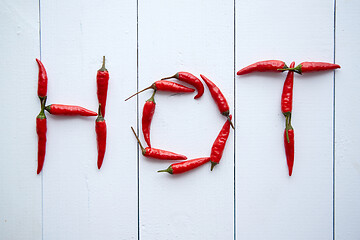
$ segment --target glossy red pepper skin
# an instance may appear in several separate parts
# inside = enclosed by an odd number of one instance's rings
[[[45,107],[45,111],[46,109],[50,114],[57,115],[71,115],[90,116],[97,116],[97,113],[95,112],[79,106],[70,105],[56,104],[52,104],[50,105]]]
[[[95,129],[97,137],[97,141],[98,157],[97,163],[98,169],[100,169],[102,165],[106,149],[106,148],[107,128],[105,119],[102,116],[99,109],[99,114],[97,119],[96,120]]]
[[[161,160],[186,160],[187,158],[186,156],[168,151],[159,149],[152,148],[146,147],[143,152],[143,154],[144,156]]]
[[[155,110],[156,104],[154,99],[155,91],[154,92],[151,98],[147,100],[143,107],[142,124],[142,129],[144,138],[148,146],[151,148],[150,133],[150,128],[152,120]]]
[[[293,89],[294,73],[293,71],[289,71],[287,75],[286,79],[284,83],[282,95],[281,100],[281,108],[282,112],[285,116],[286,113],[291,113],[292,109],[293,97]],[[292,62],[290,66],[290,68],[293,68],[295,66],[295,62]]]
[[[38,59],[36,59],[36,60],[38,64],[39,69],[38,78],[38,95],[41,100],[43,98],[48,95],[47,94],[48,79],[46,71],[44,66],[40,60]]]
[[[286,130],[285,128],[284,135],[284,143],[285,151],[287,162],[289,174],[290,177],[292,174],[294,162],[294,131],[291,127],[291,129],[288,129],[288,133],[289,141],[288,143],[286,132]]]
[[[150,89],[154,89],[155,91],[160,90],[158,91],[176,92],[180,92],[178,93],[185,92],[194,92],[195,90],[179,84],[169,81],[164,80],[160,80],[155,82],[150,86],[132,95],[126,99],[124,100],[126,101],[138,94],[146,90]]]
[[[279,72],[278,69],[286,69],[287,67],[285,63],[285,62],[278,60],[268,60],[264,61],[260,61],[243,68],[237,72],[237,75],[242,75],[254,72]]]
[[[286,69],[284,70],[294,71],[297,73],[301,74],[307,72],[324,71],[329,70],[333,70],[339,68],[341,68],[340,65],[336,64],[329,63],[323,62],[303,62],[298,65],[298,66],[291,68]]]
[[[197,77],[192,74],[188,72],[179,72],[174,75],[174,76],[163,78],[162,80],[173,78],[175,78],[179,80],[187,83],[193,86],[197,89],[197,95],[193,98],[195,99],[199,98],[203,95],[204,91],[204,87],[202,83]]]
[[[38,161],[37,174],[39,174],[42,170],[44,164],[46,149],[46,145],[47,137],[46,139],[47,125],[47,120],[43,110],[42,110],[36,119],[36,130],[38,137]]]
[[[136,138],[139,145],[142,151],[142,154],[146,157],[148,157],[163,160],[186,160],[187,158],[186,156],[168,151],[159,149],[152,148],[148,147],[144,148],[141,143],[139,138],[136,133],[132,126],[131,128],[133,133]]]
[[[155,90],[173,92],[194,92],[195,90],[179,84],[169,81],[163,80],[159,80],[161,81],[156,81],[154,84]]]
[[[210,161],[211,158],[209,157],[202,157],[204,158],[200,158],[184,161],[179,163],[171,164],[167,169],[158,171],[159,172],[167,172],[171,174],[180,174],[189,171],[202,165]]]
[[[207,86],[210,92],[212,97],[217,105],[219,110],[221,114],[227,117],[232,127],[234,128],[234,127],[229,117],[230,115],[230,110],[228,103],[226,99],[219,88],[210,80],[206,77],[204,75],[200,74],[201,78],[203,79]]]
[[[101,105],[101,112],[103,117],[105,117],[105,112],[107,97],[108,87],[109,77],[109,73],[107,69],[105,67],[105,55],[103,58],[103,64],[101,68],[97,71],[97,78],[96,76],[97,84],[97,94],[98,100]]]
[[[226,121],[222,128],[213,144],[211,151],[211,156],[210,154],[211,162],[211,170],[213,170],[214,166],[218,164],[220,161],[222,157],[225,146],[230,132],[230,122],[228,121]],[[230,121],[232,117],[232,115],[231,114],[230,117]]]

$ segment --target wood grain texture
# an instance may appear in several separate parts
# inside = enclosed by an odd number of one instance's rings
[[[38,70],[35,58],[40,58],[39,29],[38,1],[18,1],[1,1],[0,6],[0,29],[2,42],[0,49],[2,56],[0,60],[0,69],[2,73],[0,92],[0,100],[2,108],[2,116],[0,120],[0,130],[1,134],[0,147],[0,239],[41,239],[42,233],[42,216],[41,175],[36,175],[37,161],[37,140],[35,119],[40,110],[40,106],[37,94],[37,82]]]
[[[358,110],[360,103],[358,73],[358,61],[360,53],[359,42],[360,31],[359,27],[353,24],[360,21],[360,3],[357,1],[349,1],[337,0],[336,29],[336,61],[342,66],[341,71],[337,71],[335,77],[335,84],[336,88],[335,95],[335,158],[335,239],[339,240],[352,239],[358,239],[360,235],[360,231],[358,221],[360,217],[360,163],[359,159],[360,151],[359,146],[360,142],[359,129],[360,115]]]
[[[286,73],[261,73],[236,77],[236,113],[237,119],[236,148],[236,234],[238,239],[332,239],[332,148],[333,138],[332,134],[333,104],[333,72],[300,75],[296,75],[294,81],[294,95],[292,123],[295,134],[295,163],[292,177],[288,176],[283,140],[285,121],[280,108],[280,100]],[[303,1],[299,4],[282,0],[270,1],[250,1],[244,0],[236,3],[236,70],[259,60],[276,59],[285,61],[289,65],[293,60],[298,64],[303,61],[333,61],[333,1]]]

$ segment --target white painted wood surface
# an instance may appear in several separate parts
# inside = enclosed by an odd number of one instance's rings
[[[359,19],[360,3],[354,0],[318,1],[304,0],[300,3],[280,0],[196,1],[96,1],[86,2],[60,1],[6,1],[1,2],[0,26],[2,37],[1,51],[3,55],[0,66],[3,74],[0,91],[3,115],[0,126],[2,135],[0,169],[0,239],[260,239],[358,239],[360,235],[358,225],[360,216],[359,143],[358,110],[359,100],[356,73],[359,50]],[[236,127],[231,133],[221,162],[211,173],[209,164],[180,176],[156,173],[160,169],[167,168],[172,162],[145,159],[140,153],[129,126],[134,126],[139,132],[143,103],[152,95],[150,90],[124,103],[126,97],[177,71],[186,71],[207,76],[219,86],[228,99]],[[194,100],[194,94],[156,94],[157,104],[151,130],[152,146],[185,154],[189,159],[209,155],[212,144],[224,122],[206,87],[202,98]],[[96,110],[97,106],[95,74],[101,63],[101,55],[106,55],[110,79],[107,108],[108,142],[106,155],[101,172],[96,169],[96,140],[93,119],[57,117],[48,115],[48,135],[47,152],[43,173],[36,176],[37,137],[35,130],[35,118],[40,107],[36,94],[38,69],[34,58],[41,57],[49,74],[48,103],[76,104]],[[280,97],[286,73],[256,74],[241,77],[234,75],[237,70],[257,60],[280,59],[288,62],[317,61],[338,62],[343,68],[336,71],[295,76],[293,122],[295,133],[295,162],[293,176],[288,178],[282,136],[285,122],[280,110]]]

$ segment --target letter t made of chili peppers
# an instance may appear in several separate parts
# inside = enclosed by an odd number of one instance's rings
[[[294,132],[291,123],[292,108],[293,96],[293,89],[294,73],[293,71],[289,71],[287,75],[286,79],[284,83],[282,95],[281,100],[281,110],[284,115],[286,119],[286,124],[284,134],[284,144],[287,161],[289,176],[293,175],[292,174],[293,167],[294,161]],[[293,68],[295,66],[295,62],[291,62],[290,68]]]

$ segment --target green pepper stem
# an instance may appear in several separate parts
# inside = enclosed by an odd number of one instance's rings
[[[124,100],[126,101],[138,94],[144,91],[152,88],[152,89],[156,90],[155,84],[152,84],[152,85],[136,93],[132,95],[126,99]]]
[[[287,142],[290,143],[289,135],[288,131],[291,129],[293,129],[291,123],[291,112],[289,112],[285,114],[286,120],[286,125],[285,130],[286,134]]]
[[[105,56],[103,56],[103,60],[102,67],[97,71],[107,71],[107,69],[105,67]]]
[[[171,164],[167,169],[156,171],[159,172],[168,172],[169,174],[173,174],[173,170]]]
[[[142,151],[143,153],[145,150],[140,141],[139,138],[135,132],[135,130],[133,128],[132,126],[131,128],[137,140]]]
[[[174,78],[178,78],[178,73],[175,74],[175,75],[168,77],[162,78],[161,80],[171,79]]]
[[[302,69],[301,71],[302,66],[300,63],[299,65],[293,68],[285,68],[285,67],[281,69],[276,69],[279,71],[293,71],[297,73],[302,75]]]
[[[230,123],[231,127],[235,130],[235,128],[231,120],[229,115],[228,114],[227,118]]]
[[[154,90],[152,96],[146,101],[149,102],[154,102],[155,103],[154,97],[156,92],[156,90]]]
[[[219,164],[211,161],[211,172],[215,166],[215,165]]]
[[[45,97],[39,97],[41,105],[41,112],[44,112],[46,102],[47,98],[47,96],[43,96]]]

